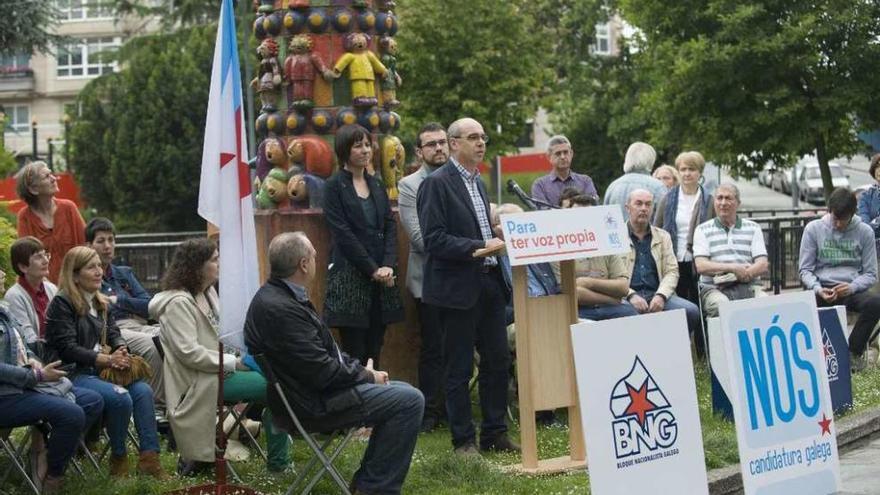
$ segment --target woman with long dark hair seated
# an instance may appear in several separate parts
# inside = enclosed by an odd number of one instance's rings
[[[159,461],[159,444],[152,390],[145,381],[135,380],[125,386],[117,385],[101,378],[100,371],[108,369],[121,375],[131,370],[131,360],[123,339],[109,310],[109,300],[99,292],[104,272],[99,256],[92,248],[80,246],[68,250],[61,267],[59,291],[50,303],[46,318],[46,334],[49,345],[65,364],[73,364],[72,380],[74,385],[92,390],[101,395],[104,401],[106,426],[111,449],[110,475],[116,477],[128,477],[129,467],[126,445],[129,422],[133,416],[140,443],[140,453],[137,469],[139,473],[162,479],[168,478]]]
[[[163,278],[163,292],[155,295],[148,306],[151,317],[159,321],[162,329],[160,337],[165,354],[164,363],[165,392],[168,416],[181,458],[177,468],[182,475],[209,468],[215,457],[215,425],[218,388],[219,355],[218,348],[219,316],[218,298],[214,285],[219,279],[219,255],[215,243],[208,239],[187,240],[176,249],[172,261]],[[224,399],[231,402],[250,401],[266,404],[266,382],[260,373],[249,368],[233,353],[223,355],[224,374]],[[267,407],[264,414],[263,424],[267,432],[268,466],[269,471],[283,471],[290,465],[288,435],[274,429]]]

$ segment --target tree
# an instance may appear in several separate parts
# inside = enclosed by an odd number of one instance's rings
[[[204,129],[216,25],[182,29],[174,33],[137,38],[137,48],[127,51],[123,70],[97,79],[88,84],[77,99],[83,110],[71,130],[71,164],[80,182],[84,196],[100,213],[114,217],[121,229],[135,227],[141,230],[179,230],[204,228],[204,222],[197,217],[196,210]]]
[[[50,47],[64,42],[65,38],[54,33],[53,26],[57,24],[58,14],[53,2],[47,1],[25,1],[14,0],[2,2],[4,15],[0,15],[0,55],[13,55],[18,53],[49,52]]]
[[[600,191],[621,174],[625,151],[631,142],[645,139],[646,123],[632,113],[638,92],[638,84],[633,58],[624,42],[619,56],[602,56],[592,53],[596,25],[608,21],[614,9],[607,0],[542,0],[534,3],[535,16],[540,17],[549,37],[555,41],[553,60],[559,81],[557,91],[543,102],[551,111],[551,122],[555,131],[564,134],[570,139],[575,153],[573,169],[589,174]]]
[[[734,173],[750,176],[768,159],[788,165],[802,155],[816,152],[827,198],[832,188],[828,158],[853,154],[862,147],[855,134],[858,129],[869,129],[880,123],[880,95],[874,72],[880,61],[880,3],[868,0],[820,0],[809,2],[786,0],[618,0],[622,14],[642,33],[634,56],[639,88],[635,113],[647,123],[650,139],[662,147],[698,148],[711,160],[729,165]]]
[[[450,0],[443,2],[428,0],[408,0],[397,5],[401,28],[398,37],[401,52],[399,67],[404,81],[400,93],[403,135],[414,135],[420,126],[429,121],[436,121],[446,125],[460,117],[469,116],[481,122],[492,140],[490,152],[499,153],[513,149],[513,144],[521,134],[527,120],[535,114],[542,95],[548,91],[553,78],[552,66],[548,61],[552,45],[532,16],[528,15],[529,0],[478,2],[470,0]]]

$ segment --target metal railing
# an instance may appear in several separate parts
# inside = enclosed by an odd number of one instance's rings
[[[810,221],[820,217],[820,215],[806,215],[802,216],[783,216],[750,218],[761,226],[768,254],[770,269],[769,279],[765,281],[765,289],[777,294],[782,290],[800,288],[801,284],[799,274],[799,254],[804,228]]]
[[[138,279],[147,291],[154,293],[159,291],[162,276],[170,263],[175,249],[179,244],[188,239],[206,236],[206,232],[194,231],[192,232],[144,234],[122,234],[116,237],[116,257],[115,262],[132,268]]]
[[[824,213],[824,209],[777,210],[743,210],[742,214],[760,225],[763,232],[770,265],[770,275],[765,281],[765,289],[774,293],[778,293],[783,290],[801,287],[798,266],[800,245],[804,228],[810,222]],[[155,293],[160,289],[161,278],[170,262],[175,248],[186,239],[206,236],[204,230],[178,233],[130,234],[117,236],[116,253],[118,263],[131,267],[147,291]],[[771,216],[753,216],[758,213],[771,213]]]

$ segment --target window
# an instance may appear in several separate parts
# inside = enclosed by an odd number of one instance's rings
[[[595,43],[593,47],[593,53],[601,55],[611,55],[610,37],[609,26],[606,22],[602,24],[597,24],[595,28]]]
[[[30,60],[30,54],[18,53],[19,54],[5,55],[0,55],[0,69],[5,69],[9,70],[14,69],[23,69],[28,68]]]
[[[72,77],[95,76],[116,70],[115,50],[121,43],[120,38],[104,37],[84,39],[78,44],[59,46],[57,52],[57,77]]]
[[[55,4],[59,12],[59,18],[62,22],[67,21],[73,21],[87,19],[113,19],[113,13],[108,0],[55,0]]]
[[[5,107],[6,117],[6,131],[18,132],[28,132],[30,129],[30,114],[28,105],[8,105]]]

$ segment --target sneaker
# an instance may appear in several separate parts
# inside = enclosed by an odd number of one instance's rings
[[[484,452],[488,451],[505,452],[518,452],[522,451],[519,445],[511,440],[506,434],[502,434],[489,441],[481,441],[480,451]]]
[[[64,477],[59,477],[47,476],[42,483],[42,495],[60,495],[63,493]]]
[[[158,480],[163,481],[170,479],[170,477],[164,470],[161,465],[158,452],[152,451],[144,451],[140,453],[137,468],[137,472],[142,475],[150,476]]]
[[[466,459],[479,458],[480,454],[473,442],[468,442],[454,449],[455,455]]]
[[[852,373],[857,373],[863,371],[867,366],[865,355],[857,355],[851,352],[850,353],[850,364]]]
[[[435,416],[425,416],[422,421],[420,429],[420,432],[425,433],[432,431],[437,428],[440,424],[439,419]]]
[[[111,454],[109,473],[112,478],[127,478],[129,475],[129,460],[127,455],[118,456]]]

